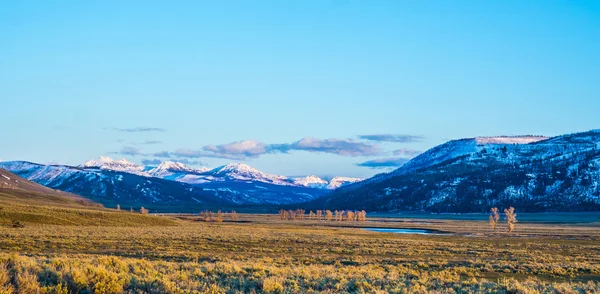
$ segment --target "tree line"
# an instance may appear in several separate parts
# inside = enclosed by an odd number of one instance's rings
[[[219,210],[215,213],[211,211],[207,210],[200,212],[199,215],[201,221],[210,222],[223,222],[225,216],[229,217],[232,221],[234,221],[238,220],[238,215],[236,211],[232,211],[229,213],[225,213],[220,210]]]
[[[311,209],[307,215],[305,209],[287,210],[283,210],[282,208],[279,212],[279,218],[282,220],[301,220],[334,221],[350,221],[365,222],[367,219],[367,214],[365,210],[357,211],[353,211],[337,210],[333,211],[329,210],[317,210],[314,213]]]
[[[204,210],[198,214],[201,221],[210,222],[222,222],[227,216],[230,220],[235,221],[239,219],[238,215],[236,211],[232,211],[228,213],[218,210],[216,213],[208,210]],[[142,214],[149,214],[149,210],[141,206],[139,213]],[[116,208],[117,211],[122,211],[119,203]],[[130,212],[135,212],[131,206],[130,208]]]

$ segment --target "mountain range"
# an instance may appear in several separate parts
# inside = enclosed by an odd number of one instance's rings
[[[80,195],[108,206],[126,206],[151,208],[157,211],[177,211],[211,207],[227,207],[243,205],[277,205],[304,202],[320,197],[327,191],[361,179],[336,177],[328,181],[315,176],[300,178],[292,178],[264,173],[246,164],[234,163],[212,169],[202,168],[196,169],[181,163],[168,161],[154,167],[137,165],[124,159],[116,160],[106,157],[101,157],[77,166],[57,165],[45,165],[22,161],[2,162],[0,167],[32,181],[47,187]]]
[[[435,147],[421,154],[394,171],[377,175],[367,180],[338,177],[328,180],[316,176],[290,177],[264,173],[245,164],[233,163],[215,168],[193,168],[181,163],[166,161],[157,166],[140,166],[123,159],[119,160],[103,157],[89,161],[79,166],[47,165],[18,161],[0,163],[0,167],[26,179],[50,188],[80,195],[110,207],[116,205],[151,208],[155,211],[194,211],[201,208],[221,208],[243,206],[296,206],[308,209],[347,209],[375,211],[486,212],[492,207],[515,207],[520,211],[600,211],[600,129],[553,137],[533,136],[479,137],[453,140]],[[9,186],[15,183],[5,182]]]
[[[372,178],[340,188],[325,196],[309,202],[307,208],[326,207],[330,209],[364,209],[368,211],[419,211],[442,212],[488,212],[491,207],[515,207],[521,211],[583,211],[600,210],[600,129],[586,132],[563,135],[551,138],[538,136],[480,137],[454,140],[435,147],[416,157],[401,167],[389,173],[380,174]]]

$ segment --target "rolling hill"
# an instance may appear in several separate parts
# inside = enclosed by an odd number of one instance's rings
[[[175,225],[174,221],[169,219],[146,215],[135,212],[118,211],[113,209],[106,209],[101,204],[93,202],[80,196],[50,189],[20,177],[0,168],[0,225],[4,226],[21,227],[31,224],[88,226],[154,226]]]
[[[413,159],[398,169],[386,174],[381,174],[361,182],[338,189],[323,197],[308,203],[307,207],[335,209],[365,209],[369,211],[419,211],[442,212],[487,212],[493,206],[505,207],[513,206],[522,211],[585,211],[600,210],[600,129],[586,132],[570,134],[549,138],[534,136],[502,137],[484,137],[454,140],[433,148]]]

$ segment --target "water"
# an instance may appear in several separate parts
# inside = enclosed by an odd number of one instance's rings
[[[427,235],[431,235],[440,234],[438,233],[430,230],[420,229],[406,229],[386,228],[363,228],[366,230],[376,232],[390,233],[407,234],[416,234]]]

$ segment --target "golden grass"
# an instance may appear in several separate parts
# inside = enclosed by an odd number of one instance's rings
[[[29,283],[49,289],[56,288],[97,293],[135,292],[156,289],[157,293],[246,293],[250,292],[295,293],[319,292],[338,293],[395,293],[503,292],[541,293],[548,292],[573,293],[594,293],[600,290],[600,243],[584,238],[572,240],[559,236],[511,237],[496,234],[483,237],[463,236],[429,236],[376,233],[354,228],[342,228],[343,223],[316,224],[309,222],[281,222],[266,220],[261,223],[208,223],[181,219],[173,226],[120,227],[45,225],[30,224],[20,229],[1,227],[0,256],[11,282],[19,272],[9,267],[17,260],[25,265],[22,271],[34,276]],[[41,282],[40,276],[54,276],[54,284]],[[248,221],[260,217],[240,214],[242,220]],[[10,286],[18,290],[18,283],[12,281]],[[372,226],[389,224],[374,222]]]
[[[367,222],[283,221],[276,215],[258,215],[238,214],[235,223],[228,214],[223,214],[224,222],[203,222],[199,216],[155,216],[83,206],[72,202],[62,205],[52,198],[49,205],[37,205],[31,200],[8,201],[0,196],[0,293],[317,293],[555,293],[600,293],[600,228],[595,225],[553,225],[518,223],[515,234],[493,233],[487,221],[472,221],[372,219]],[[360,227],[422,228],[455,233],[448,235],[409,235],[369,232]],[[10,224],[17,219],[26,226],[14,229]]]

